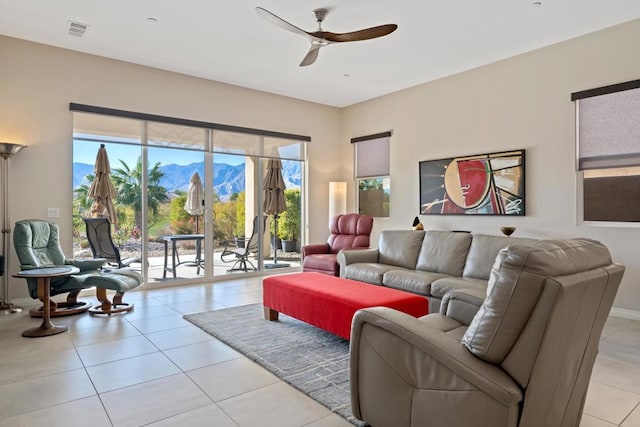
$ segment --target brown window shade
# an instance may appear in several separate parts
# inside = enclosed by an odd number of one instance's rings
[[[583,179],[583,188],[584,202],[583,215],[585,221],[639,222],[640,222],[640,176],[636,175],[630,176],[613,176],[590,178]]]

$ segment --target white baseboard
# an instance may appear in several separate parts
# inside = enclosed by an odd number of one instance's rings
[[[30,307],[35,305],[34,300],[35,302],[35,300],[29,297],[25,297],[21,298],[12,298],[11,303],[19,307],[29,306]]]
[[[612,308],[610,312],[610,316],[616,317],[633,320],[640,320],[640,311],[631,310],[615,308],[616,307]]]

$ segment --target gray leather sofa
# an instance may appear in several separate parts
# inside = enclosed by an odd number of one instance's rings
[[[441,312],[416,318],[392,309],[377,307],[357,311],[354,317],[350,343],[351,387],[352,409],[355,416],[375,427],[393,426],[470,427],[482,426],[503,427],[578,427],[602,330],[624,272],[624,267],[612,263],[609,251],[600,243],[586,239],[545,240],[526,245],[515,245],[500,251],[491,272],[485,299],[469,325],[455,316],[455,307],[469,290],[451,291],[443,301]]]
[[[466,232],[444,231],[385,230],[381,232],[377,249],[340,251],[337,258],[340,266],[340,277],[398,289],[426,296],[430,301],[430,313],[438,312],[442,300],[449,291],[460,289],[474,289],[478,292],[466,294],[466,301],[470,306],[467,312],[472,316],[483,301],[492,266],[500,250],[508,245],[532,243],[533,239],[475,234]],[[464,310],[462,301],[457,309]]]

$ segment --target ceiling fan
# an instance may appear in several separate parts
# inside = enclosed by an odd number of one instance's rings
[[[346,33],[335,33],[324,31],[320,25],[328,13],[328,9],[318,9],[312,10],[318,24],[318,29],[313,32],[307,32],[293,25],[274,14],[261,7],[256,7],[256,12],[261,16],[284,29],[303,36],[310,40],[311,44],[310,49],[299,65],[306,66],[313,64],[318,57],[319,49],[324,46],[335,43],[366,40],[386,36],[397,29],[397,24],[388,24]]]

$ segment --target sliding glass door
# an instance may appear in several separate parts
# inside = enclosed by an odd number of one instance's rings
[[[300,267],[300,249],[304,234],[302,227],[303,210],[304,142],[278,137],[268,137],[245,132],[223,131],[201,127],[74,112],[74,243],[76,256],[91,256],[91,244],[87,241],[82,218],[105,216],[91,208],[95,201],[89,195],[94,160],[100,145],[104,144],[110,156],[116,218],[109,218],[112,244],[125,257],[134,257],[148,284],[170,282],[189,283],[233,275],[252,274],[268,268]],[[281,186],[281,205],[277,212],[265,205],[267,196],[273,189],[265,187],[268,174],[273,172],[276,164]]]
[[[142,244],[143,240],[142,166],[143,152],[141,143],[142,131],[139,120],[110,117],[96,120],[94,115],[82,114],[74,114],[72,187],[73,191],[73,258],[108,257],[109,267],[116,268],[125,263],[141,269],[144,249]],[[97,155],[101,145],[106,151],[110,169],[110,178],[116,194],[109,200],[98,200],[93,192],[96,178],[94,171]],[[87,236],[87,225],[83,219],[94,217],[107,217],[107,203],[113,203],[115,218],[108,218],[110,225],[98,228],[102,231],[99,241],[90,241]]]

